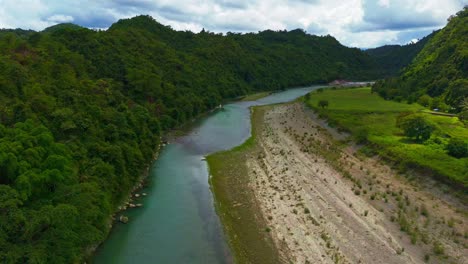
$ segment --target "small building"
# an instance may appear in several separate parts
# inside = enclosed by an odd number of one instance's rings
[[[348,83],[348,81],[344,80],[335,80],[329,83],[329,85],[335,86],[339,86],[344,85]]]

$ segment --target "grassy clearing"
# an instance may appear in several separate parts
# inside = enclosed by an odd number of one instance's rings
[[[277,251],[269,233],[262,215],[259,214],[260,210],[256,203],[253,191],[248,187],[249,181],[246,162],[249,157],[253,156],[258,149],[255,142],[256,135],[261,132],[263,124],[263,117],[265,110],[268,106],[254,107],[251,115],[252,129],[252,136],[243,144],[231,150],[212,154],[207,157],[211,176],[210,183],[214,193],[217,212],[221,219],[231,247],[235,259],[235,263],[280,263],[279,257]]]
[[[350,132],[357,137],[360,135],[365,137],[374,151],[384,157],[392,159],[401,164],[401,168],[414,167],[429,169],[442,179],[467,189],[468,185],[468,158],[457,159],[448,155],[445,148],[450,138],[454,137],[468,140],[468,129],[455,117],[438,116],[427,114],[427,118],[436,124],[437,128],[429,140],[422,144],[412,142],[402,135],[402,131],[396,127],[396,119],[399,113],[411,111],[416,112],[424,108],[416,104],[407,104],[384,100],[376,94],[372,94],[370,88],[327,90],[310,94],[307,104],[314,109],[322,116],[327,117],[331,125]],[[329,106],[325,108],[317,107],[321,100],[329,101]]]
[[[261,92],[248,95],[241,99],[243,100],[240,101],[255,101],[259,99],[267,96],[271,94],[272,93],[268,91],[266,92]]]

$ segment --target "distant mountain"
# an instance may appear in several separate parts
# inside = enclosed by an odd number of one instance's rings
[[[225,88],[230,91],[236,86],[246,89],[283,89],[287,87],[315,83],[324,83],[339,78],[344,78],[353,80],[374,79],[382,76],[380,69],[371,57],[360,50],[343,46],[331,36],[319,37],[306,34],[303,30],[283,31],[264,31],[257,34],[235,34],[229,33],[225,36],[205,31],[196,34],[188,31],[176,31],[159,23],[149,16],[139,16],[134,18],[120,20],[110,27],[108,31],[99,33],[83,30],[72,33],[67,30],[56,32],[55,36],[72,50],[82,54],[98,68],[106,71],[105,76],[122,80],[125,69],[110,69],[110,67],[140,67],[150,54],[157,61],[165,61],[167,56],[185,57],[188,61],[182,62],[187,69],[193,69],[199,75],[213,83],[217,82],[216,78],[225,78],[239,83]],[[158,69],[159,74],[167,70],[167,64],[158,63],[147,61]],[[85,41],[89,38],[96,38],[101,44],[99,48],[94,41]],[[213,71],[219,71],[217,77],[213,78]],[[104,40],[115,39],[112,45]],[[113,50],[112,54],[100,55]],[[132,54],[132,59],[123,58]],[[105,46],[107,51],[101,49]]]
[[[42,32],[45,33],[50,33],[62,30],[73,30],[80,29],[84,28],[80,26],[72,23],[61,23],[44,29]]]
[[[427,95],[433,98],[431,101],[430,106],[434,108],[440,108],[448,110],[452,107],[455,112],[461,110],[461,103],[463,99],[468,97],[468,10],[465,6],[465,8],[449,19],[447,26],[442,29],[429,39],[424,47],[421,51],[414,59],[411,64],[404,69],[396,78],[391,78],[378,82],[374,85],[373,90],[377,92],[383,97],[388,99],[407,100],[411,102],[417,101],[422,95]]]
[[[387,45],[372,49],[368,49],[364,51],[375,59],[377,63],[387,77],[394,76],[398,74],[400,70],[409,65],[416,56],[423,48],[425,45],[438,31],[434,31],[434,32],[418,41],[418,42],[405,45]]]
[[[19,29],[0,29],[0,37],[10,34],[13,34],[18,37],[28,37],[32,34],[36,32],[32,30],[27,30],[21,29],[17,28]]]

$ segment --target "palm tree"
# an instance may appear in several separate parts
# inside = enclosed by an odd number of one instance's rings
[[[462,107],[462,112],[468,111],[468,97],[465,97],[460,104],[461,109]]]
[[[468,120],[468,97],[465,97],[462,101],[460,105],[461,109],[462,108],[460,113],[459,114],[459,119],[462,120]]]

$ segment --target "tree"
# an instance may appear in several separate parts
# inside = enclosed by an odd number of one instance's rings
[[[465,122],[468,121],[468,97],[465,97],[460,105],[461,111],[458,116],[460,120],[465,121]]]
[[[463,112],[464,111],[468,111],[468,97],[465,97],[460,104],[460,106]]]
[[[411,114],[407,115],[401,116],[397,119],[397,126],[402,129],[403,129],[405,136],[413,139],[418,142],[423,142],[430,138],[431,135],[435,128],[435,126],[422,115],[418,114]]]
[[[322,108],[328,107],[329,106],[329,102],[326,100],[321,100],[318,102],[318,106]]]
[[[468,155],[468,143],[460,139],[456,138],[451,138],[446,148],[448,152],[448,154],[454,157],[459,158],[467,157]]]
[[[440,97],[437,97],[433,99],[431,103],[431,109],[438,109],[440,111],[446,111],[449,107],[450,106],[446,105]]]
[[[462,111],[463,109],[463,103],[466,97],[467,99],[468,97],[468,80],[464,79],[460,79],[460,80],[455,81],[448,87],[448,91],[445,99],[447,103],[451,105],[457,109],[457,110]]]
[[[425,107],[429,107],[430,106],[432,102],[432,98],[429,96],[425,94],[420,97],[419,96],[418,103],[421,105]]]
[[[359,144],[363,144],[368,142],[369,132],[366,128],[360,128],[354,133],[354,137],[355,141]]]

